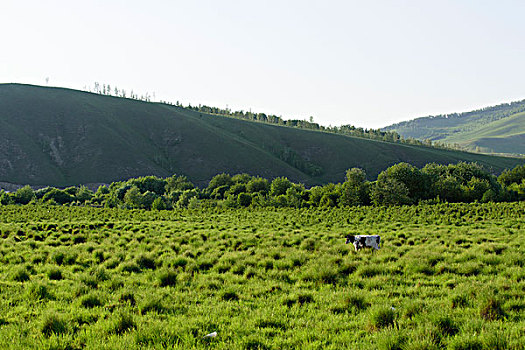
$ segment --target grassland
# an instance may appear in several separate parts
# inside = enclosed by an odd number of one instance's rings
[[[346,170],[355,167],[363,168],[371,181],[387,167],[400,162],[407,162],[421,168],[429,162],[444,164],[464,162],[476,162],[496,173],[525,163],[523,159],[496,157],[404,144],[392,143],[248,121],[203,113],[180,107],[101,95],[66,89],[14,84],[0,84],[0,181],[23,185],[64,186],[94,183],[108,183],[146,175],[165,177],[175,174],[185,175],[197,186],[205,185],[214,175],[224,172],[232,174],[247,173],[270,179],[282,176],[309,186],[343,181]]]
[[[151,211],[49,206],[0,206],[0,349],[187,349],[198,348],[233,349],[522,349],[525,342],[525,258],[523,254],[525,239],[525,203],[447,204],[413,206],[322,209],[271,209]],[[344,235],[352,232],[382,235],[382,249],[376,252],[362,251],[357,253],[344,244]],[[204,336],[217,331],[217,337]]]
[[[427,139],[451,145],[456,144],[465,149],[486,153],[517,154],[523,155],[525,151],[525,100],[507,104],[503,104],[474,111],[459,114],[443,115],[420,118],[392,125],[383,130],[394,131],[405,137],[412,137],[420,140]]]

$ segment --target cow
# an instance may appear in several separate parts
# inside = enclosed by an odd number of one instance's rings
[[[380,249],[380,235],[347,235],[345,244],[351,243],[353,244],[356,251],[357,251],[363,248],[372,248],[376,250]]]

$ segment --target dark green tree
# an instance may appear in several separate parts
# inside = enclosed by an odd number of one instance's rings
[[[292,183],[285,177],[276,177],[272,182],[270,188],[270,195],[274,197],[280,196],[281,195],[285,195],[288,188],[292,187]]]
[[[371,185],[371,190],[370,194],[371,200],[374,205],[398,205],[411,204],[413,200],[409,197],[409,193],[408,189],[404,183],[393,178],[389,177],[383,177],[379,179]]]
[[[35,193],[35,191],[28,185],[25,186],[17,190],[14,196],[15,202],[19,204],[25,205],[29,203],[32,199],[36,198]]]
[[[268,194],[270,188],[270,184],[268,180],[263,178],[258,177],[254,177],[246,184],[246,188],[249,193],[261,193],[264,195]]]
[[[381,185],[385,183],[385,179],[391,179],[403,184],[408,191],[408,196],[412,203],[422,199],[427,199],[431,197],[431,178],[414,166],[403,162],[394,165],[379,174],[378,179]]]
[[[252,200],[252,198],[250,194],[246,193],[239,193],[237,196],[237,204],[241,207],[247,207],[251,204]]]

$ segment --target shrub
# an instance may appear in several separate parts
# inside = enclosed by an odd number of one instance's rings
[[[252,198],[250,194],[242,192],[244,193],[239,193],[237,197],[237,204],[242,207],[247,207],[251,204]]]

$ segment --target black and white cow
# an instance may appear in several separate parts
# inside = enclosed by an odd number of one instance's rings
[[[346,238],[346,244],[351,243],[354,245],[356,251],[357,251],[363,248],[372,248],[376,250],[380,249],[380,236],[378,235],[348,235]]]

